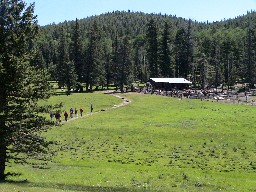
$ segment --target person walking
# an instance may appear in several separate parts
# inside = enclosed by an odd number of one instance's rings
[[[50,115],[51,121],[53,119],[54,115],[51,111],[50,113]]]
[[[64,115],[65,119],[66,122],[68,119],[68,113],[65,111]]]
[[[71,109],[70,107],[70,118],[73,118],[73,112],[74,112],[72,107]]]
[[[93,111],[93,104],[91,104],[91,114]]]
[[[75,110],[75,115],[77,118],[78,113],[77,115],[78,111],[76,107]]]
[[[80,114],[82,118],[83,111],[82,107],[81,109],[80,107]]]
[[[56,121],[57,122],[61,122],[61,115],[59,111],[57,111],[55,115]]]

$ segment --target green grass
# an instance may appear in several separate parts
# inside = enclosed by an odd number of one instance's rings
[[[83,108],[85,114],[86,113],[90,112],[90,106],[92,103],[94,107],[94,111],[98,111],[105,108],[112,106],[119,103],[120,99],[114,97],[107,94],[103,94],[103,92],[95,92],[93,93],[75,93],[71,95],[60,94],[51,98],[47,101],[44,102],[51,104],[61,103],[63,103],[63,106],[61,110],[63,113],[66,109],[67,113],[72,106],[73,109],[77,108],[79,111],[80,107]]]
[[[12,165],[8,170],[22,172],[21,176],[8,178],[13,182],[0,184],[0,190],[7,191],[90,191],[227,191],[256,191],[256,185],[256,149],[255,118],[256,110],[255,106],[236,105],[196,100],[182,100],[154,95],[128,94],[121,95],[132,101],[129,105],[106,111],[100,110],[122,102],[122,100],[99,92],[87,94],[74,94],[70,96],[57,96],[50,99],[49,103],[64,102],[63,110],[69,110],[70,107],[77,108],[81,106],[85,108],[85,113],[89,113],[91,102],[95,107],[95,111],[102,112],[95,114],[66,123],[62,126],[54,128],[43,134],[50,140],[55,140],[59,145],[54,147],[60,151],[44,169],[36,169],[31,166]]]

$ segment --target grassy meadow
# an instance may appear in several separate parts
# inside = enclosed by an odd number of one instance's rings
[[[56,191],[256,191],[256,127],[255,120],[256,110],[255,106],[225,104],[216,102],[173,98],[161,96],[130,93],[119,95],[132,101],[127,105],[109,110],[103,110],[123,102],[122,99],[101,92],[73,94],[69,96],[61,95],[52,98],[47,102],[52,103],[64,102],[62,111],[67,110],[71,107],[84,108],[84,117],[65,123],[59,127],[55,127],[44,133],[45,137],[58,143],[54,148],[58,151],[51,161],[44,168],[38,169],[30,165],[11,165],[8,170],[22,173],[22,176],[10,177],[8,182],[0,184],[0,190],[5,192],[22,191],[30,192],[37,191],[51,192]],[[94,104],[94,111],[99,113],[90,114],[90,103]]]

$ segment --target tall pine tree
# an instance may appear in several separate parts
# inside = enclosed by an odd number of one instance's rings
[[[157,33],[157,29],[155,21],[152,19],[151,19],[147,26],[146,39],[147,37],[147,59],[150,75],[150,77],[158,77],[159,75],[158,57],[158,48]]]
[[[58,63],[57,67],[58,81],[59,87],[63,87],[66,86],[68,96],[71,92],[71,89],[74,89],[76,85],[77,76],[76,73],[74,63],[73,61],[70,61],[69,54],[69,45],[67,39],[67,35],[64,29],[63,29],[59,47]]]
[[[245,61],[247,65],[247,70],[246,83],[249,83],[249,85],[252,89],[254,86],[255,81],[256,83],[256,77],[255,79],[256,72],[255,68],[256,64],[255,60],[256,58],[256,31],[251,20],[251,17],[249,17],[247,32],[247,36],[245,46],[246,44],[246,49],[245,53],[246,57]]]
[[[77,73],[78,81],[81,82],[82,82],[82,72],[84,67],[83,64],[82,51],[83,53],[82,42],[80,28],[80,26],[78,20],[77,18],[73,27],[73,31],[71,39],[72,41],[71,40],[70,60],[74,62],[75,69],[76,75]]]
[[[135,39],[134,44],[134,60],[133,58],[134,66],[133,73],[135,78],[141,82],[145,82],[147,81],[149,77],[148,73],[148,69],[146,63],[146,46],[145,37],[143,36],[139,36]]]
[[[85,73],[86,87],[87,92],[88,90],[92,91],[92,87],[95,85],[97,87],[105,82],[105,68],[104,64],[103,59],[104,52],[102,48],[102,40],[101,36],[102,31],[101,31],[100,27],[96,21],[94,21],[90,29],[88,36],[89,41],[86,59]]]
[[[118,63],[118,74],[117,72],[119,87],[120,85],[120,91],[123,92],[124,92],[124,85],[126,84],[130,84],[133,80],[133,76],[131,72],[131,46],[129,40],[129,39],[126,35],[122,40],[119,53],[120,53],[119,58],[120,59]]]
[[[187,35],[185,30],[183,29],[185,28],[182,28],[177,31],[177,32],[175,40],[175,55],[176,67],[175,74],[176,72],[176,77],[181,77],[186,78],[189,73],[189,66],[187,58],[188,58],[187,53]]]
[[[171,61],[170,45],[169,31],[169,27],[167,23],[165,23],[165,25],[161,40],[160,44],[160,48],[159,52],[160,52],[159,60],[159,64],[160,72],[162,77],[171,77],[172,73],[171,72]]]
[[[51,91],[51,87],[47,81],[44,70],[38,70],[35,66],[30,64],[33,55],[32,44],[38,32],[38,28],[36,18],[33,14],[34,8],[33,4],[27,7],[25,3],[21,0],[0,0],[0,65],[0,105],[0,180],[5,180],[6,176],[5,169],[9,162],[23,163],[27,161],[31,158],[43,159],[44,155],[48,153],[48,143],[39,133],[53,123],[43,116],[43,112],[47,112],[49,108],[45,106],[39,106],[37,101],[49,98]]]

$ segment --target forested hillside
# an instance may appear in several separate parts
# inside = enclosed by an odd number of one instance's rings
[[[252,88],[256,80],[256,25],[255,27],[256,16],[255,12],[249,12],[245,15],[232,19],[211,23],[202,23],[169,15],[155,14],[147,14],[140,12],[117,12],[108,13],[79,20],[60,23],[41,27],[41,35],[37,42],[38,53],[35,64],[48,69],[51,75],[51,79],[59,81],[59,86],[65,86],[69,89],[73,88],[80,83],[86,83],[86,90],[92,90],[93,87],[106,86],[113,84],[119,87],[122,91],[124,86],[136,81],[145,82],[150,77],[184,77],[192,81],[194,85],[203,88],[207,86],[217,86],[221,84],[229,87],[238,82],[243,83],[248,83]]]

